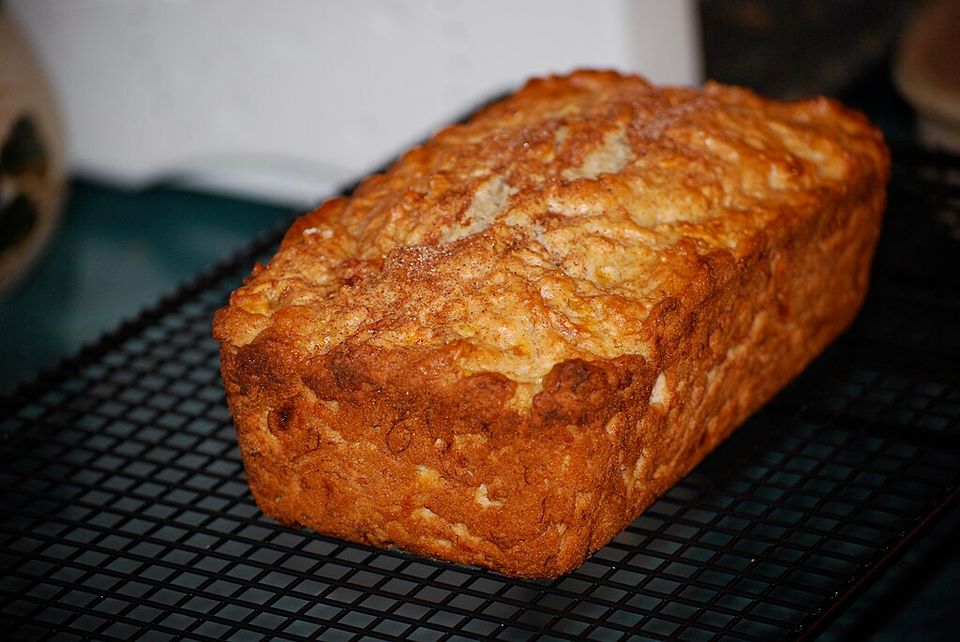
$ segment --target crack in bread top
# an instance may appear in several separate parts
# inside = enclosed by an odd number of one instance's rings
[[[641,78],[608,72],[580,72],[531,81],[520,92],[479,112],[469,122],[448,127],[398,160],[387,172],[366,179],[349,198],[334,199],[299,219],[289,230],[279,252],[266,267],[258,267],[221,314],[216,330],[219,339],[240,347],[268,330],[304,355],[319,356],[338,348],[370,347],[377,350],[438,349],[462,375],[496,371],[534,391],[555,364],[575,359],[595,360],[635,354],[654,361],[662,357],[653,325],[664,302],[693,297],[731,276],[762,239],[765,229],[791,218],[811,215],[828,191],[841,192],[858,183],[856,175],[882,172],[883,144],[879,133],[860,115],[824,98],[790,103],[767,102],[748,91],[708,83],[704,89],[654,87]]]

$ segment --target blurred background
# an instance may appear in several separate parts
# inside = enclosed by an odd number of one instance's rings
[[[1,57],[15,82],[1,80],[6,96],[27,96],[20,107],[7,106],[3,136],[17,132],[14,114],[24,113],[33,138],[15,137],[45,169],[46,192],[36,185],[27,202],[45,201],[34,215],[35,233],[24,234],[25,214],[8,216],[12,250],[5,251],[12,275],[0,278],[7,291],[0,302],[0,392],[6,391],[121,321],[291,212],[305,210],[486,101],[515,88],[528,77],[588,66],[640,71],[660,82],[697,83],[702,75],[697,6],[691,1],[664,0],[583,2],[578,0],[483,1],[364,0],[357,2],[230,0],[9,0],[1,3],[6,51]],[[5,202],[14,202],[22,189],[6,189]],[[58,210],[63,212],[58,234],[50,235]],[[38,245],[56,239],[39,260]],[[67,190],[57,187],[66,167]]]
[[[905,27],[917,12],[918,3],[899,0],[806,0],[791,2],[660,0],[571,0],[483,1],[364,0],[357,2],[230,0],[7,0],[2,3],[3,136],[8,144],[7,166],[19,153],[20,173],[7,172],[0,236],[8,238],[0,259],[0,348],[0,392],[9,390],[156,299],[281,218],[310,207],[486,101],[511,90],[531,76],[593,66],[639,72],[660,83],[699,84],[705,77],[748,86],[773,97],[788,98],[823,93],[840,97],[869,112],[894,140],[913,136],[912,115],[890,83],[892,58]]]
[[[0,394],[8,393],[255,237],[387,162],[402,150],[532,76],[594,66],[638,72],[659,83],[696,84],[707,78],[746,86],[781,99],[827,93],[865,111],[895,145],[956,146],[960,28],[958,2],[890,0],[700,0],[497,0],[473,1],[370,0],[329,2],[301,0],[8,0],[0,2],[0,197]],[[937,638],[959,623],[953,609],[957,572],[924,573],[915,600],[864,602],[826,635],[843,637],[854,629],[877,639],[918,639],[922,630]]]

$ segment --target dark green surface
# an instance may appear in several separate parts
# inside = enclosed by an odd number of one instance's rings
[[[20,382],[30,380],[42,369],[49,367],[172,290],[182,281],[206,268],[292,212],[286,208],[168,187],[157,187],[140,191],[123,191],[92,181],[77,180],[71,184],[61,227],[47,251],[29,275],[0,300],[0,393],[8,393]]]

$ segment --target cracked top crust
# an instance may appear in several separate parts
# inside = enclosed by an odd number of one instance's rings
[[[859,114],[825,98],[789,103],[766,101],[746,90],[710,84],[701,89],[655,87],[641,78],[609,72],[583,71],[529,82],[521,91],[476,114],[468,123],[449,127],[402,157],[386,173],[366,179],[349,198],[336,198],[298,220],[286,234],[279,252],[266,267],[259,266],[215,319],[214,336],[226,345],[237,347],[281,336],[285,353],[308,359],[339,350],[400,353],[411,347],[435,354],[432,374],[449,382],[481,373],[499,373],[511,381],[513,408],[528,408],[555,364],[634,355],[655,363],[663,360],[669,336],[651,332],[647,320],[727,274],[780,218],[808,216],[824,198],[870,182],[857,177],[886,174],[886,151],[880,134]]]

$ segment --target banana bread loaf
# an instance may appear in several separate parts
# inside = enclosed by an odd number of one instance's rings
[[[350,197],[332,199],[294,223],[268,266],[258,266],[215,318],[214,335],[221,343],[222,372],[250,487],[264,514],[334,536],[528,577],[555,577],[574,568],[619,532],[793,377],[853,319],[863,299],[884,204],[890,157],[879,132],[860,115],[824,98],[788,103],[766,101],[746,90],[708,83],[703,89],[655,87],[639,77],[582,70],[567,76],[539,79],[402,156],[386,173],[367,178]]]

